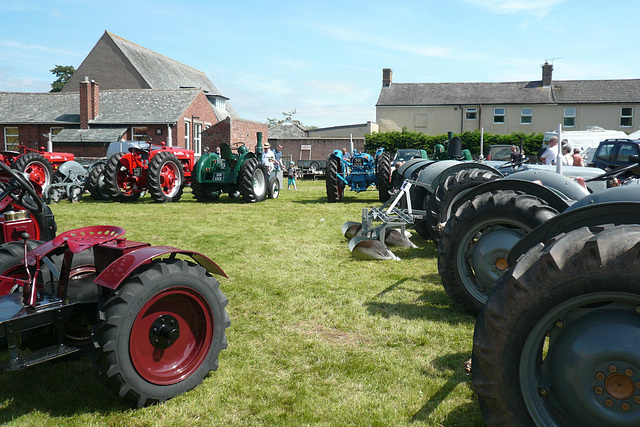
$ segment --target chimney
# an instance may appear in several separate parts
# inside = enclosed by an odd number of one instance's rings
[[[392,78],[393,72],[390,68],[384,68],[383,71],[382,87],[389,87],[392,82]]]
[[[94,81],[89,81],[89,77],[85,77],[80,83],[80,129],[89,129],[89,121],[94,119],[99,113],[99,84]]]
[[[542,83],[543,87],[550,86],[552,81],[552,77],[553,65],[548,63],[549,62],[545,62],[545,63],[542,67]]]

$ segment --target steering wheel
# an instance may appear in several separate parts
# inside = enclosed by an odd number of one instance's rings
[[[4,186],[4,188],[0,194],[0,200],[8,195],[17,203],[33,213],[41,213],[44,209],[44,205],[42,201],[35,191],[31,183],[24,178],[21,173],[11,168],[3,162],[0,162],[0,170],[9,174],[12,178]],[[25,195],[29,195],[31,200],[25,197]],[[15,190],[19,191],[15,195]]]

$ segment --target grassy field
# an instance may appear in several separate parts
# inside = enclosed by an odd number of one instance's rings
[[[147,196],[132,204],[92,201],[87,195],[76,205],[65,201],[52,206],[60,231],[83,226],[102,224],[118,225],[128,230],[127,238],[199,251],[211,257],[230,277],[220,278],[221,288],[230,301],[227,310],[232,321],[227,333],[229,348],[221,353],[219,370],[211,373],[200,386],[165,403],[142,409],[130,409],[96,380],[93,366],[87,357],[39,365],[20,372],[0,373],[0,422],[15,425],[113,426],[254,425],[391,425],[467,426],[484,425],[472,389],[471,378],[462,373],[462,363],[470,357],[474,318],[457,311],[442,288],[437,271],[435,246],[416,235],[413,240],[419,248],[394,250],[402,261],[363,261],[352,258],[340,228],[345,221],[360,219],[362,208],[378,204],[377,192],[347,193],[343,203],[327,204],[324,181],[301,181],[298,191],[283,190],[278,199],[250,205],[224,196],[215,204],[198,204],[188,189],[179,203],[158,206]]]

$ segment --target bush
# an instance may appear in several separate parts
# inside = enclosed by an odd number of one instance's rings
[[[442,144],[449,139],[448,135],[426,135],[419,132],[403,130],[401,131],[367,134],[365,136],[365,150],[368,152],[373,152],[379,147],[384,147],[386,151],[394,153],[397,149],[406,148],[411,148],[424,149],[429,153],[433,153],[436,144]],[[527,134],[518,132],[507,135],[484,134],[484,153],[488,153],[488,147],[492,145],[501,144],[514,145],[519,146],[522,137],[525,154],[536,154],[541,146],[543,139],[543,133],[535,133]],[[462,141],[462,149],[469,149],[472,155],[476,156],[480,154],[480,131],[464,132],[460,134],[453,134],[453,136],[458,136]]]

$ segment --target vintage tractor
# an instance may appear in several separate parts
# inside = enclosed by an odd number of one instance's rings
[[[262,142],[262,132],[258,132],[256,150],[254,154],[243,144],[237,144],[236,149],[237,153],[234,154],[229,144],[223,142],[220,146],[220,154],[212,153],[206,153],[201,156],[195,166],[191,185],[194,196],[199,202],[216,202],[222,193],[227,193],[233,198],[242,195],[244,201],[252,203],[264,201],[266,197],[277,198],[283,183],[283,172],[281,168],[275,167],[270,174],[267,167],[262,164],[263,147]]]
[[[222,269],[206,256],[196,252],[126,240],[123,228],[111,226],[93,226],[65,232],[44,243],[29,239],[31,235],[38,238],[43,228],[34,221],[12,219],[5,206],[16,203],[38,213],[44,207],[30,184],[17,172],[0,163],[0,169],[11,178],[3,186],[2,198],[5,210],[1,223],[6,243],[0,244],[0,337],[8,347],[9,359],[0,366],[7,370],[19,370],[35,364],[88,350],[98,375],[108,388],[133,405],[144,406],[169,399],[198,385],[209,372],[218,367],[218,353],[227,346],[225,334],[229,319],[225,309],[227,300],[212,274],[226,276]],[[7,241],[17,233],[23,241]]]
[[[473,380],[482,413],[488,425],[585,426],[640,426],[640,316],[640,287],[637,280],[640,270],[640,188],[633,184],[608,189],[588,195],[554,217],[534,228],[514,245],[505,260],[505,272],[495,284],[476,322],[472,356]]]
[[[157,146],[149,144],[128,147],[128,153],[117,153],[108,158],[104,171],[104,182],[106,191],[113,200],[121,202],[128,202],[137,200],[147,189],[154,201],[160,203],[175,202],[180,199],[186,184],[190,181],[195,161],[194,151],[175,147],[167,147],[163,142],[161,146]]]
[[[329,203],[339,202],[343,198],[345,186],[349,186],[351,190],[357,193],[364,191],[369,187],[376,184],[379,194],[379,201],[384,202],[390,198],[391,180],[391,156],[381,148],[377,149],[374,157],[367,153],[362,153],[351,148],[351,154],[350,158],[345,158],[340,150],[336,150],[328,157],[325,175],[327,196]]]
[[[54,170],[63,163],[70,160],[74,160],[74,155],[71,153],[45,151],[44,146],[37,150],[29,148],[21,142],[18,143],[19,151],[4,151],[0,152],[0,162],[1,162],[19,171],[28,173],[30,179],[37,194],[42,196],[45,190],[53,181]]]

